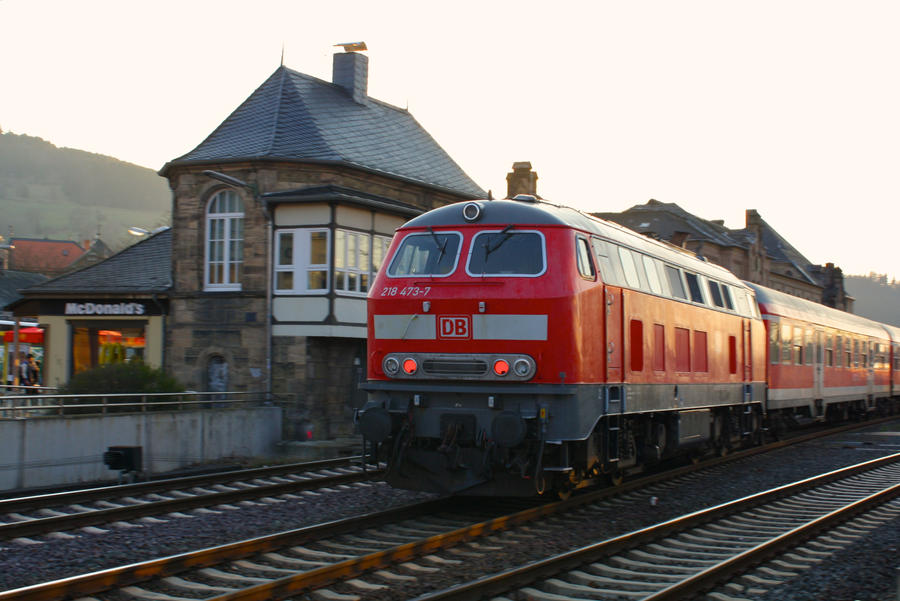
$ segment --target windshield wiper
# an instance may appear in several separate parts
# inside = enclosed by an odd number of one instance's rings
[[[427,227],[429,232],[433,238],[436,245],[438,247],[439,253],[436,260],[434,264],[434,270],[436,270],[440,264],[440,262],[445,253],[446,247],[449,240],[449,236],[444,239],[442,244],[440,239],[431,226]]]
[[[499,249],[513,234],[509,232],[513,228],[513,224],[509,224],[498,234],[503,237],[499,241],[492,245],[484,244],[485,252],[485,260],[487,260],[488,256],[493,252]]]

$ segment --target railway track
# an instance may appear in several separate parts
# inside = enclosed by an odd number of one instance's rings
[[[250,469],[115,486],[0,500],[0,540],[31,537],[165,514],[177,513],[207,507],[232,504],[257,499],[275,499],[313,489],[344,485],[368,480],[380,476],[381,470],[366,470],[359,466],[360,457],[345,458]]]
[[[19,601],[75,598],[90,595],[100,599],[135,599],[160,601],[168,598],[241,599],[284,598],[319,589],[318,598],[341,598],[320,590],[324,587],[335,588],[349,600],[367,597],[387,599],[403,598],[401,591],[408,587],[414,591],[422,578],[432,580],[442,573],[451,574],[461,565],[484,563],[490,572],[492,555],[500,555],[512,545],[525,545],[546,530],[540,520],[562,520],[568,528],[576,528],[582,520],[591,519],[596,505],[613,496],[622,499],[631,491],[656,486],[665,487],[672,478],[691,478],[692,466],[681,471],[641,479],[618,488],[591,492],[558,502],[526,508],[507,515],[497,515],[481,521],[475,519],[498,509],[485,506],[458,511],[459,499],[445,499],[311,527],[167,558],[0,593],[0,601]],[[488,595],[511,589],[533,588],[542,574],[530,571],[526,585],[516,575],[499,589],[501,580],[491,581]],[[724,515],[751,508],[754,502],[744,500],[714,509]],[[474,599],[480,597],[470,591],[450,589],[433,598]],[[849,473],[848,469],[797,485],[806,489]],[[658,538],[629,541],[628,550],[637,544],[660,544]],[[674,530],[692,527],[683,521],[662,527]],[[774,498],[790,494],[785,486],[780,491],[769,493]],[[875,468],[875,461],[856,468],[857,472]],[[564,566],[575,561],[571,556],[558,560]],[[718,517],[707,513],[702,519],[709,521]],[[900,458],[894,455],[890,460],[877,460],[887,464]],[[649,537],[648,532],[639,531],[638,537]],[[468,586],[486,586],[478,581]],[[714,462],[721,466],[728,458]]]

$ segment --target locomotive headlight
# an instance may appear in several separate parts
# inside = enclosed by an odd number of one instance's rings
[[[468,222],[474,222],[481,218],[482,212],[482,208],[476,203],[473,202],[465,204],[462,211],[464,219]]]
[[[516,376],[521,377],[526,377],[531,371],[532,367],[530,362],[526,359],[520,358],[515,361],[513,365],[513,370]]]
[[[510,368],[509,363],[503,359],[499,359],[494,362],[493,369],[494,373],[499,376],[504,376],[508,374]]]
[[[418,369],[418,366],[416,360],[412,358],[408,358],[403,361],[402,367],[405,374],[412,375],[416,373]]]
[[[383,368],[386,374],[393,376],[399,372],[400,368],[400,364],[398,360],[394,357],[387,357],[383,363]]]

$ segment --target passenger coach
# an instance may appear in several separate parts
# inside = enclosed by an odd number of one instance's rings
[[[388,462],[388,482],[400,488],[472,494],[531,494],[554,490],[562,494],[603,477],[614,478],[680,452],[720,451],[760,437],[765,395],[765,330],[751,289],[725,270],[684,251],[582,213],[525,196],[509,201],[479,201],[442,207],[415,218],[397,231],[383,266],[370,289],[368,308],[368,402],[358,415],[360,430],[379,458]]]

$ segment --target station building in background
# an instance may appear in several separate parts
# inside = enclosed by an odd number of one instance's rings
[[[172,188],[172,286],[169,291],[170,309],[165,328],[165,367],[192,390],[270,391],[285,408],[285,439],[332,438],[353,434],[352,410],[364,400],[356,384],[366,376],[366,293],[396,228],[421,212],[458,201],[485,197],[485,192],[470,179],[409,112],[370,97],[367,92],[368,57],[358,51],[334,54],[332,81],[325,81],[281,66],[196,148],[166,164],[160,172]]]

